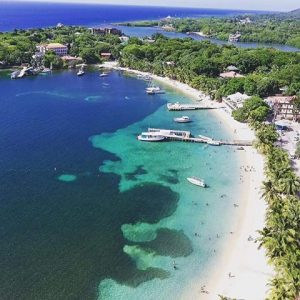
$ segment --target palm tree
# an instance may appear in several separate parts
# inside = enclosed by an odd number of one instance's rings
[[[300,188],[300,180],[298,176],[296,176],[294,172],[290,171],[289,172],[284,174],[284,178],[280,179],[279,182],[280,188],[282,192],[283,193],[287,195],[295,195],[299,192]]]
[[[270,204],[280,200],[280,194],[277,188],[271,180],[267,180],[269,181],[264,181],[261,189],[262,195],[260,196],[265,199],[268,204]]]

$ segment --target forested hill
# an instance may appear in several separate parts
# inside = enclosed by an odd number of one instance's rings
[[[123,24],[129,26],[160,26],[169,30],[173,30],[184,33],[191,32],[200,32],[204,35],[222,40],[228,40],[230,34],[238,32],[241,34],[240,41],[245,42],[271,43],[284,44],[300,48],[300,9],[299,9],[286,13],[277,13],[261,15],[257,14],[234,16],[230,17],[190,18],[175,18],[163,19],[159,21],[132,22]]]

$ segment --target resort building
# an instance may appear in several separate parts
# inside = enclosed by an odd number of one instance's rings
[[[52,51],[56,53],[56,55],[60,56],[64,56],[67,55],[68,51],[68,47],[62,44],[58,43],[49,43],[51,44],[47,44],[39,45],[36,47],[38,51],[44,55],[47,51]]]
[[[101,58],[105,59],[103,60],[108,60],[112,58],[112,54],[109,52],[101,52],[100,54]]]
[[[294,101],[296,98],[296,96],[294,96],[274,95],[276,96],[271,96],[265,99],[265,102],[273,109],[274,113],[274,120],[276,120],[287,119],[296,121],[300,120],[300,113],[299,109],[295,106]]]
[[[230,34],[228,40],[228,42],[239,42],[239,41],[241,37],[240,31],[239,33],[238,31],[234,34]]]
[[[236,93],[222,98],[223,102],[228,106],[230,110],[235,110],[242,107],[246,99],[252,98],[246,94],[243,94],[239,92]]]
[[[129,37],[124,35],[123,35],[119,37],[119,40],[123,43],[127,43],[129,39]]]
[[[219,76],[222,78],[240,78],[244,77],[244,76],[235,71],[231,71],[227,72],[223,72],[222,74],[221,72]]]
[[[63,55],[62,60],[67,64],[68,64],[69,67],[71,67],[77,64],[82,62],[83,61],[81,57],[76,57],[68,55],[64,56]]]
[[[91,33],[93,34],[102,35],[106,35],[110,34],[115,35],[122,36],[122,31],[116,28],[108,27],[102,27],[98,28],[90,28]]]

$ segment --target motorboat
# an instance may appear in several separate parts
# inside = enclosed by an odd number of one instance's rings
[[[188,177],[187,180],[191,183],[198,186],[205,188],[206,186],[206,185],[203,179],[196,177]]]
[[[214,146],[220,146],[221,142],[220,144],[220,141],[210,140],[206,142],[208,143],[207,144]]]
[[[143,132],[139,135],[138,135],[137,139],[140,141],[155,142],[163,141],[165,138],[164,136],[160,135],[155,132]]]
[[[102,73],[101,72],[99,76],[102,77],[107,77],[109,75],[107,73],[103,72]]]
[[[244,147],[237,147],[237,150],[244,150]]]
[[[147,88],[146,89],[147,94],[151,95],[158,94],[162,94],[166,92],[159,87],[157,86],[151,86]]]
[[[173,120],[178,123],[186,123],[191,122],[191,119],[187,116],[181,116],[183,117],[174,118]]]
[[[81,67],[77,73],[77,76],[83,76],[85,73],[82,67]]]
[[[153,79],[147,74],[137,74],[137,78],[143,80],[147,81],[151,81]]]
[[[19,74],[20,74],[20,71],[13,71],[15,72],[11,73],[11,79],[17,79]]]

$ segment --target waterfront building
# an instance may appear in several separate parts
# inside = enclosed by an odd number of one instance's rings
[[[103,60],[108,60],[112,58],[112,54],[109,52],[101,52],[100,54],[101,58],[105,59]]]
[[[288,119],[290,120],[299,121],[300,119],[300,113],[299,108],[295,104],[296,96],[285,96],[281,94],[279,95],[271,96],[265,99],[265,102],[273,109],[274,113],[274,120]]]
[[[115,35],[122,36],[122,31],[116,28],[108,27],[102,27],[98,28],[90,28],[91,33],[93,34],[102,35],[106,35],[110,34]]]
[[[127,43],[129,39],[129,37],[124,35],[123,35],[119,37],[119,40],[123,43]]]
[[[52,43],[48,44],[45,44],[39,45],[36,47],[39,52],[43,55],[48,51],[52,51],[56,53],[56,55],[60,56],[64,56],[68,54],[68,47],[62,44],[58,43]]]
[[[251,97],[246,94],[243,94],[239,92],[236,93],[222,98],[223,102],[231,109],[229,110],[235,110],[239,108],[243,107],[244,102]]]
[[[240,31],[239,33],[238,31],[234,34],[230,34],[229,37],[228,42],[239,42],[239,41],[241,37]]]
[[[81,57],[76,57],[68,55],[66,55],[62,57],[62,60],[70,67],[75,67],[75,65],[82,62],[83,61]]]

